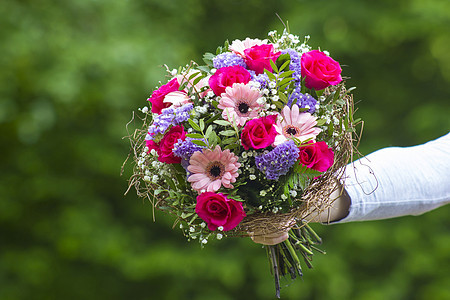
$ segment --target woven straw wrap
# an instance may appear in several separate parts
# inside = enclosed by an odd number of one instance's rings
[[[248,236],[251,232],[255,235],[263,235],[276,233],[285,231],[292,227],[298,221],[303,220],[312,213],[317,214],[329,209],[335,199],[330,198],[331,194],[339,188],[335,181],[345,182],[344,173],[346,165],[353,159],[353,155],[356,148],[354,144],[359,139],[355,138],[355,128],[357,124],[352,123],[353,118],[348,118],[354,113],[354,106],[352,94],[346,94],[346,90],[342,87],[341,92],[341,99],[345,102],[341,109],[336,116],[339,119],[347,118],[349,122],[348,128],[353,130],[346,130],[337,126],[335,129],[342,133],[337,141],[337,145],[333,147],[335,155],[334,160],[334,164],[324,173],[320,177],[313,179],[309,186],[304,191],[300,199],[303,204],[297,208],[292,208],[290,212],[282,214],[266,213],[255,213],[246,217],[234,230],[234,234]],[[329,87],[324,92],[324,97],[335,91],[337,87]]]
[[[343,182],[346,178],[343,178],[345,167],[353,158],[355,148],[354,144],[358,139],[355,138],[355,127],[357,124],[352,123],[354,108],[353,98],[351,94],[347,94],[345,88],[341,87],[340,93],[341,93],[340,99],[344,100],[344,105],[340,105],[339,109],[335,110],[335,115],[339,120],[348,119],[348,125],[347,130],[339,125],[335,125],[335,131],[340,133],[336,144],[333,148],[335,156],[333,165],[324,173],[320,177],[313,179],[300,198],[302,205],[296,208],[292,208],[288,213],[254,213],[245,217],[243,221],[234,229],[226,233],[230,236],[249,236],[251,233],[259,235],[271,234],[279,232],[285,231],[294,225],[296,221],[301,221],[313,211],[319,213],[324,211],[331,207],[333,199],[330,199],[330,194],[337,189],[336,180]],[[137,163],[146,146],[145,139],[149,125],[147,118],[144,118],[142,127],[126,137],[130,140],[131,146],[131,151],[130,155],[136,164],[133,174],[129,180],[129,186],[127,192],[134,186],[139,197],[146,198],[151,202],[154,208],[167,205],[164,194],[155,195],[154,191],[158,188],[150,182],[143,182],[144,173],[141,169],[137,167]],[[328,87],[322,95],[326,96],[336,91],[336,87]],[[129,124],[134,121],[133,117]],[[175,213],[169,210],[168,213]]]

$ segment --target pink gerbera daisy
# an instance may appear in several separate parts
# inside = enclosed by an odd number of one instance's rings
[[[303,141],[310,140],[314,141],[316,136],[322,131],[320,128],[314,127],[317,123],[316,118],[309,113],[305,112],[300,112],[298,105],[294,104],[291,109],[289,106],[285,106],[282,112],[278,117],[277,123],[275,126],[277,133],[274,143],[275,146],[279,145],[292,138],[296,138],[303,142]]]
[[[261,96],[260,92],[256,89],[253,88],[248,85],[241,83],[234,83],[231,87],[227,87],[219,102],[218,108],[223,110],[222,117],[230,122],[235,121],[237,126],[243,126],[248,119],[252,119],[258,117],[262,105],[258,104],[257,101]]]
[[[194,152],[189,161],[188,171],[192,174],[188,178],[188,180],[191,184],[193,189],[199,192],[203,190],[210,192],[216,192],[222,185],[227,188],[233,188],[232,182],[234,183],[239,174],[237,172],[241,163],[237,162],[238,158],[235,154],[231,153],[229,149],[222,151],[220,146],[216,146],[214,150],[204,149],[206,150]]]
[[[263,40],[257,39],[252,39],[247,37],[244,41],[238,40],[234,40],[229,47],[229,50],[242,57],[246,57],[245,56],[244,50],[252,47],[256,45],[260,45],[269,43],[267,39]]]

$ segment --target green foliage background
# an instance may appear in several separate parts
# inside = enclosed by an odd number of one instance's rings
[[[264,250],[247,239],[232,239],[211,243],[204,250],[196,243],[188,243],[177,229],[171,230],[173,219],[157,212],[155,224],[151,206],[132,192],[124,196],[131,165],[120,178],[120,168],[128,153],[125,125],[131,118],[133,110],[146,105],[146,99],[160,80],[166,81],[163,63],[173,68],[201,58],[203,52],[212,51],[226,39],[265,38],[269,29],[283,30],[275,12],[289,22],[291,31],[301,36],[311,35],[310,45],[328,50],[344,66],[344,74],[351,77],[347,86],[356,86],[357,115],[366,121],[360,151],[365,154],[386,146],[407,146],[425,142],[447,133],[450,128],[450,2],[446,0],[344,0],[340,1],[230,0],[111,0],[7,0],[2,2],[0,11],[0,299],[274,299],[274,288]],[[282,293],[283,299],[450,299],[450,265],[449,206],[420,216],[381,221],[313,227],[322,235],[327,255],[316,255],[314,270],[305,272],[304,280],[286,281]]]

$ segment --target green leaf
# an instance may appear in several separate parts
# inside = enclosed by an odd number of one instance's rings
[[[210,68],[207,66],[199,66],[196,68],[204,72],[208,73],[210,72]]]
[[[196,145],[208,147],[208,145],[202,140],[192,140],[192,143],[196,144]]]
[[[276,86],[280,86],[279,87],[284,85],[294,80],[293,78],[289,77],[284,79],[276,84],[278,85]]]
[[[223,120],[215,120],[214,123],[215,123],[222,126],[231,126],[231,123],[229,121]]]
[[[285,105],[284,103],[280,101],[275,101],[277,102],[273,102],[273,103],[277,108],[281,110],[283,109]]]
[[[202,133],[205,127],[204,120],[202,119],[199,120],[200,131],[202,131]]]
[[[231,136],[235,135],[236,132],[233,130],[226,130],[224,131],[220,131],[219,134],[222,135],[227,136]]]
[[[187,137],[194,139],[202,139],[203,137],[203,135],[198,133],[193,133],[189,134],[186,134]]]
[[[266,69],[264,69],[264,73],[268,76],[270,80],[275,81],[276,81],[276,76],[272,73]]]
[[[326,122],[326,120],[324,119],[318,119],[316,120],[317,122],[316,126],[323,126]]]
[[[272,59],[269,60],[269,61],[273,71],[276,73],[280,73],[279,72],[278,68]]]
[[[278,75],[278,78],[282,78],[287,77],[293,74],[295,72],[293,71],[285,71],[287,72],[283,72]]]
[[[211,134],[213,129],[212,126],[213,125],[209,125],[205,133],[205,136],[208,140],[210,135]]]
[[[229,144],[233,144],[237,142],[237,141],[236,137],[231,137],[233,138],[228,138],[222,141],[222,144],[226,145]]]
[[[284,54],[283,54],[278,57],[276,62],[277,66],[280,66],[279,69],[280,72],[284,70],[285,68],[289,69],[290,64],[291,60],[290,54],[286,53]]]
[[[181,215],[181,218],[185,219],[193,215],[194,213],[195,212],[184,213],[184,211]]]
[[[287,104],[289,100],[288,101],[288,97],[283,93],[281,92],[277,95],[279,95],[281,101],[285,104]]]
[[[194,130],[202,132],[200,131],[202,131],[198,124],[195,123],[192,119],[188,119],[188,121],[191,126]]]
[[[198,78],[197,76],[193,82],[193,84],[194,86],[200,82],[204,77],[205,76],[198,76]]]
[[[196,73],[191,74],[188,79],[189,80],[191,80],[201,74],[201,72],[194,72]],[[183,79],[185,79],[184,77]]]

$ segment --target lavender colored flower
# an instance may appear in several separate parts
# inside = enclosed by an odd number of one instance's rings
[[[265,173],[267,179],[274,180],[278,180],[280,176],[287,174],[290,168],[294,165],[297,160],[299,156],[299,150],[294,141],[291,140],[279,145],[269,152],[255,157],[255,162],[257,167],[261,172]]]
[[[243,58],[233,53],[227,52],[226,52],[216,56],[213,60],[213,62],[214,68],[218,69],[223,67],[236,66],[241,66],[245,68],[247,67]]]
[[[260,85],[260,89],[263,89],[267,87],[269,82],[270,81],[268,76],[264,73],[262,73],[258,75],[257,76],[255,72],[252,73],[251,71],[252,79],[252,81],[258,82]]]
[[[175,145],[174,143],[174,147],[172,151],[174,155],[179,157],[182,158],[181,164],[187,171],[187,167],[189,164],[189,160],[193,153],[197,151],[201,151],[201,150],[206,147],[198,145],[197,145],[192,142],[193,138],[186,137],[185,141],[179,140]],[[206,142],[203,138],[202,141]]]
[[[282,51],[282,54],[286,54],[286,53],[290,55],[290,62],[289,69],[294,72],[292,76],[296,82],[301,82],[302,79],[301,74],[301,58],[298,53],[298,52],[292,49],[287,49]]]
[[[306,111],[312,114],[315,112],[317,101],[315,98],[308,94],[305,94],[301,93],[301,88],[299,83],[293,91],[289,97],[289,100],[287,104],[290,107],[296,98],[297,100],[296,104],[301,108],[305,108],[309,107],[310,108]]]
[[[193,104],[189,103],[175,109],[171,107],[163,109],[160,114],[155,117],[152,125],[148,128],[148,133],[145,139],[148,140],[152,140],[155,135],[159,134],[163,134],[170,126],[174,126],[179,124],[189,119],[191,110],[193,109]]]

